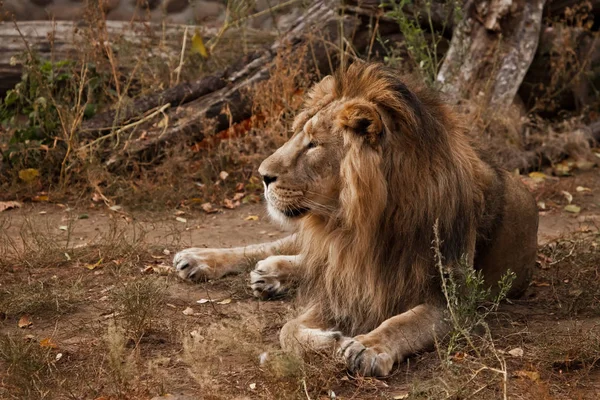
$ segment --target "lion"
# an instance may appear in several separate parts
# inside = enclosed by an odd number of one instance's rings
[[[174,266],[181,278],[192,280],[212,279],[243,270],[245,257],[265,257],[251,273],[250,282],[255,296],[265,298],[279,295],[298,282],[302,314],[283,325],[279,341],[284,350],[305,354],[307,350],[335,350],[351,372],[365,376],[385,376],[408,356],[429,349],[449,332],[441,277],[432,243],[436,237],[443,263],[450,270],[465,260],[483,275],[490,288],[509,270],[516,274],[509,295],[518,296],[527,288],[536,258],[538,218],[536,202],[518,178],[496,166],[471,143],[453,111],[431,90],[407,84],[393,71],[379,64],[353,63],[346,71],[325,78],[310,90],[303,109],[295,118],[292,137],[260,165],[268,211],[273,220],[296,227],[296,234],[280,241],[231,249],[186,249],[175,255]]]

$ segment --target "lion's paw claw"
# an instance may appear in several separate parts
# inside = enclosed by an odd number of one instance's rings
[[[262,260],[257,263],[255,269],[250,274],[250,286],[255,297],[263,299],[266,299],[280,296],[287,292],[287,287],[285,286],[280,278],[277,263],[275,262],[269,258]]]
[[[208,257],[202,255],[202,249],[198,250],[193,248],[180,251],[174,256],[173,263],[173,267],[180,278],[193,281],[203,281],[216,278],[214,275],[214,269],[210,266]]]
[[[361,376],[370,377],[368,376],[381,377],[386,376],[390,374],[393,367],[394,361],[390,354],[376,346],[368,347],[355,338],[348,338],[339,345],[338,355],[343,357],[348,370]]]

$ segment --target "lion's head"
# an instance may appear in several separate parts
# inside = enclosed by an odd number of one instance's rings
[[[466,242],[474,232],[469,232],[480,211],[478,206],[483,196],[474,176],[484,167],[453,118],[453,114],[429,90],[409,87],[392,71],[378,64],[353,64],[348,70],[333,77],[326,77],[311,90],[304,108],[295,120],[291,139],[263,162],[259,169],[264,178],[267,203],[271,216],[280,221],[298,221],[310,286],[321,296],[322,308],[327,310],[325,317],[355,333],[372,327],[387,316],[394,315],[420,303],[430,290],[433,261],[431,246],[433,227],[437,222],[442,243],[441,253],[447,261],[455,260],[466,252]],[[355,284],[359,276],[362,284]],[[373,300],[366,304],[364,298]]]

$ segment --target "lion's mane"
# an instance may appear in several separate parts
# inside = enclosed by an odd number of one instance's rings
[[[436,222],[441,242],[440,250],[446,265],[458,260],[469,250],[483,217],[484,188],[490,187],[490,182],[481,183],[485,166],[469,142],[452,111],[427,89],[409,87],[391,71],[380,65],[353,64],[348,70],[335,76],[326,88],[317,85],[310,94],[302,118],[309,118],[330,102],[338,99],[349,104],[358,101],[373,104],[381,115],[382,126],[373,129],[384,129],[376,146],[357,134],[344,141],[345,156],[341,163],[339,207],[331,218],[310,215],[302,220],[300,230],[301,249],[306,266],[305,301],[308,306],[316,305],[322,319],[352,335],[369,332],[386,319],[425,302],[441,301],[440,275],[436,268],[432,243]],[[357,107],[346,107],[337,115],[327,116],[341,125],[353,117],[344,114]]]

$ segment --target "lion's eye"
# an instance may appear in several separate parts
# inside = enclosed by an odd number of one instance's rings
[[[309,143],[307,147],[308,149],[312,149],[318,146],[318,143],[316,141],[313,141],[309,142]]]

